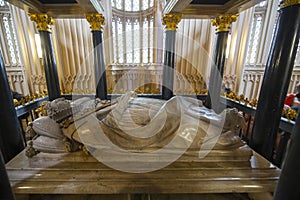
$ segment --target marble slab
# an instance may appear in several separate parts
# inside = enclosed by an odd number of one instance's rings
[[[92,157],[81,152],[53,154],[45,153],[41,153],[32,158],[26,157],[24,152],[22,152],[9,162],[6,166],[8,174],[14,193],[20,197],[27,194],[36,195],[104,195],[149,194],[213,194],[224,193],[228,194],[247,193],[259,194],[262,193],[269,193],[274,191],[280,174],[280,170],[256,153],[254,151],[252,156],[246,153],[228,152],[220,150],[214,150],[204,159],[193,159],[189,158],[194,152],[188,153],[175,162],[164,168],[156,171],[145,173],[128,173],[115,170],[106,166]],[[241,159],[247,155],[252,158],[249,160]]]

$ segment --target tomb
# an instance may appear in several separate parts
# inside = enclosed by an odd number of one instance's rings
[[[243,125],[243,120],[235,110],[229,109],[218,115],[211,110],[204,107],[199,100],[177,96],[167,101],[148,98],[135,97],[131,92],[110,103],[86,99],[75,100],[73,104],[61,99],[50,102],[45,106],[50,115],[48,119],[60,124],[62,130],[59,134],[55,126],[45,120],[37,120],[33,122],[33,126],[27,130],[32,138],[29,146],[6,165],[7,171],[15,194],[18,199],[41,199],[45,198],[58,199],[66,198],[79,199],[115,199],[140,198],[161,199],[194,199],[199,198],[216,199],[235,198],[239,199],[260,198],[271,198],[271,194],[274,190],[279,176],[280,170],[253,151],[239,139],[238,134]],[[90,153],[74,148],[74,142],[85,146]],[[68,152],[63,152],[62,146],[67,141]],[[74,115],[70,115],[68,109],[76,110]],[[98,125],[93,124],[93,120],[97,121]],[[63,141],[63,137],[69,138]]]
[[[55,130],[44,125],[40,126],[34,121],[31,128],[35,131],[28,130],[30,140],[27,148],[6,164],[7,173],[16,199],[206,199],[271,199],[280,175],[280,170],[246,145],[238,137],[238,132],[242,125],[238,118],[226,119],[227,114],[239,115],[235,110],[226,110],[218,114],[204,107],[198,101],[173,95],[173,74],[164,68],[161,100],[129,97],[125,95],[114,102],[91,102],[95,107],[83,111],[81,107],[73,107],[68,104],[61,104],[64,109],[61,113],[48,114],[53,121],[59,125],[59,134],[48,134],[48,130],[39,132],[38,128]],[[174,46],[176,27],[181,18],[201,18],[216,17],[213,23],[217,26],[216,39],[215,57],[214,61],[218,70],[223,72],[227,37],[231,23],[235,21],[237,13],[259,2],[242,0],[236,1],[191,1],[174,1],[168,0],[164,9],[166,30],[167,38],[164,65],[174,68]],[[89,1],[78,0],[63,4],[32,0],[33,1],[9,1],[31,13],[44,13],[54,17],[81,17],[85,14],[91,25],[95,47],[102,42],[102,26],[104,22],[103,14],[93,14],[99,12],[103,13],[103,8],[98,4],[97,8]],[[46,76],[57,76],[55,60],[53,54],[50,29],[50,22],[44,27],[39,26],[39,30],[46,47],[45,51],[49,59],[45,59]],[[59,81],[54,78],[47,80],[50,100],[60,97]],[[216,86],[221,86],[218,78],[212,77],[209,93],[219,96],[220,92]],[[96,88],[96,97],[107,99],[107,87],[100,83]],[[95,62],[104,73],[106,67],[102,56],[104,51],[100,48],[94,55],[102,55]],[[51,22],[51,17],[34,14],[30,16],[39,24],[39,17]],[[299,3],[290,4],[287,0],[281,8],[292,7]],[[161,157],[151,153],[164,149]],[[95,72],[95,79],[99,78],[99,74]],[[178,109],[177,105],[182,105],[184,109]],[[164,148],[169,143],[174,146]],[[134,121],[139,127],[132,126]],[[259,142],[263,141],[261,133]],[[107,83],[104,78],[101,83]],[[211,75],[217,74],[212,70]],[[119,149],[112,148],[119,145]],[[169,89],[163,87],[168,85]]]

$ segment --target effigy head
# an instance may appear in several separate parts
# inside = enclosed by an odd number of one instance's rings
[[[61,113],[63,113],[65,111],[70,110],[70,102],[67,100],[63,98],[59,98],[47,103],[44,108],[46,111],[48,116],[52,118],[54,118],[54,120],[56,120],[55,117]]]

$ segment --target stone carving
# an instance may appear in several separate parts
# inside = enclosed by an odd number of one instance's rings
[[[62,139],[63,137],[63,136],[62,132],[58,123],[57,123],[52,119],[48,116],[42,116],[32,122],[33,127],[32,127],[33,129],[38,135],[53,138],[58,139]]]
[[[54,100],[50,102],[46,102],[41,108],[43,113],[48,116],[42,116],[32,122],[29,123],[26,132],[27,147],[26,154],[29,158],[33,156],[40,152],[54,153],[69,152],[75,151],[81,149],[87,151],[80,142],[73,139],[73,134],[64,134],[62,130],[69,127],[75,120],[90,114],[96,111],[104,108],[111,105],[109,101],[100,101],[99,99],[93,100],[87,97],[83,97],[72,102],[63,98],[59,98]],[[110,110],[110,106],[107,110],[108,113]]]
[[[40,118],[33,122],[26,132],[32,137],[32,128],[39,137],[34,136],[30,141],[28,147],[28,156],[32,156],[36,152],[61,152],[63,145],[66,151],[75,151],[80,149],[87,151],[86,145],[89,147],[99,147],[108,148],[106,143],[101,143],[101,139],[97,138],[97,132],[103,132],[108,139],[115,145],[119,146],[120,148],[135,152],[146,151],[162,148],[173,140],[176,134],[181,138],[172,146],[175,148],[180,148],[182,144],[188,144],[188,148],[195,149],[203,148],[224,149],[232,149],[240,147],[244,145],[238,135],[245,123],[243,118],[236,109],[226,109],[219,115],[203,106],[201,101],[186,97],[174,97],[168,101],[156,99],[136,97],[135,93],[131,92],[124,95],[112,102],[107,101],[93,100],[86,98],[79,99],[73,102],[62,99],[58,99],[48,103],[46,107],[49,116]],[[88,122],[92,116],[97,117],[99,125],[98,127],[89,127]],[[82,136],[78,130],[87,130],[93,134]],[[210,126],[217,127],[213,133],[209,130]],[[216,144],[213,144],[213,137],[217,139]],[[215,133],[218,129],[220,133]]]

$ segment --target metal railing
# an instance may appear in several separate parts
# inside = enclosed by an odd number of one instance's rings
[[[295,121],[290,121],[287,119],[283,117],[281,117],[281,118],[277,135],[277,143],[274,144],[273,159],[269,161],[271,162],[277,166],[280,167],[285,157],[286,151],[288,144],[293,128],[295,124]],[[240,136],[248,145],[251,139],[251,138],[253,122],[255,116],[256,110],[256,108],[249,105],[245,105],[231,99],[225,98],[221,98],[221,103],[225,104],[227,106],[225,107],[236,108],[241,112],[242,112],[246,120],[246,127],[242,132]]]

